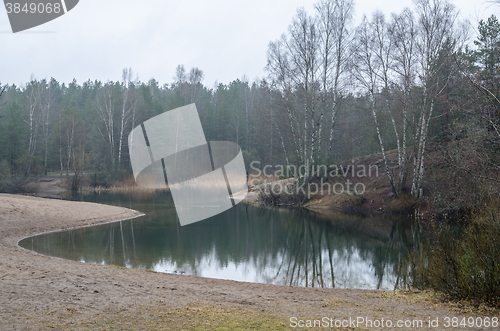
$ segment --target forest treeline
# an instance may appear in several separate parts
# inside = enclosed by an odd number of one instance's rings
[[[161,113],[191,103],[196,103],[207,140],[230,140],[241,145],[246,163],[257,160],[263,164],[302,165],[329,164],[380,152],[395,197],[407,192],[420,198],[425,180],[426,151],[432,146],[443,146],[458,141],[478,146],[468,158],[456,152],[448,153],[456,166],[470,173],[478,166],[498,171],[496,160],[499,138],[500,114],[498,110],[500,39],[500,24],[494,15],[475,27],[461,20],[456,8],[448,0],[417,0],[414,7],[386,16],[379,11],[367,16],[356,26],[353,19],[355,0],[320,0],[311,14],[299,8],[288,29],[278,40],[269,43],[265,78],[254,82],[243,79],[210,87],[203,84],[203,71],[197,68],[187,70],[180,64],[171,83],[161,85],[157,80],[139,81],[132,69],[124,69],[121,81],[94,81],[59,83],[56,78],[40,79],[33,77],[24,86],[2,85],[0,116],[0,182],[50,173],[92,173],[95,185],[105,185],[115,178],[132,175],[126,138],[133,127]],[[390,167],[387,157],[387,150],[397,150],[397,167]]]

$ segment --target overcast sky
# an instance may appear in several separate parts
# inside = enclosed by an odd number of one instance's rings
[[[246,75],[250,81],[265,76],[266,55],[268,43],[275,40],[286,31],[298,7],[304,7],[311,14],[316,0],[214,0],[210,1],[202,0],[82,0],[74,9],[58,19],[27,31],[13,34],[4,8],[0,8],[0,35],[2,48],[0,58],[0,82],[21,85],[27,82],[33,74],[37,79],[54,77],[61,82],[69,82],[75,77],[79,84],[86,80],[120,80],[122,69],[129,66],[142,82],[154,78],[162,84],[172,82],[177,64],[183,64],[188,71],[191,67],[199,67],[205,73],[204,84],[212,87],[216,81],[226,83]],[[481,0],[453,0],[460,12],[476,26],[479,19],[485,19],[492,14],[500,16],[500,7]],[[399,12],[406,6],[412,7],[412,0],[356,0],[356,22],[364,13],[370,14],[378,8],[386,13]]]

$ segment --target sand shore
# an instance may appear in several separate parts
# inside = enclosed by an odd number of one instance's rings
[[[442,319],[447,316],[459,316],[458,312],[443,304],[438,304],[427,294],[392,294],[383,291],[303,288],[238,282],[197,277],[156,273],[149,271],[88,264],[40,255],[19,247],[16,243],[22,238],[44,232],[125,219],[139,216],[139,212],[123,208],[90,203],[64,201],[14,195],[0,194],[0,330],[133,329],[155,328],[170,329],[182,326],[187,329],[204,329],[198,325],[212,326],[231,323],[231,315],[237,310],[238,316],[275,321],[280,328],[288,329],[290,318],[309,319],[327,317],[342,319],[355,318],[359,316],[388,320],[422,319],[425,327],[428,317]],[[363,325],[355,329],[366,329]]]

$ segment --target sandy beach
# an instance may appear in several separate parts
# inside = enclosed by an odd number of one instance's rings
[[[231,329],[234,321],[241,328],[252,321],[263,321],[256,328],[268,329],[269,324],[277,329],[290,329],[290,318],[295,317],[299,320],[318,319],[325,317],[338,319],[363,318],[399,320],[423,320],[423,330],[437,328],[427,328],[428,317],[443,319],[448,316],[461,316],[464,312],[447,305],[439,303],[427,293],[407,294],[369,290],[305,288],[238,282],[190,276],[157,273],[149,271],[81,263],[45,256],[20,248],[17,244],[20,239],[40,233],[138,217],[141,213],[129,209],[90,203],[74,202],[14,195],[0,194],[0,330],[46,330],[171,329],[207,329],[224,325]],[[376,329],[360,325],[355,326],[346,329]],[[465,316],[478,316],[474,313]]]

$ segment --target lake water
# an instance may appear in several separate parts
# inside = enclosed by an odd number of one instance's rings
[[[408,248],[420,241],[421,231],[413,221],[390,215],[348,215],[329,211],[313,212],[284,209],[271,209],[240,204],[224,213],[203,221],[180,227],[170,194],[164,192],[125,194],[107,193],[73,196],[73,200],[89,201],[122,206],[141,211],[147,215],[135,219],[31,237],[20,241],[20,246],[47,255],[89,263],[108,264],[131,268],[143,268],[156,271],[242,281],[300,286],[376,289],[393,289],[397,279],[398,267]]]

